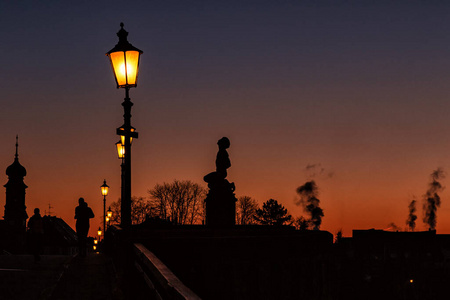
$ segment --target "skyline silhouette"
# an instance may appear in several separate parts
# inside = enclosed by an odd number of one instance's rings
[[[120,198],[120,162],[116,157],[114,143],[118,140],[114,129],[121,124],[123,95],[116,87],[105,52],[115,44],[118,24],[124,22],[134,44],[145,52],[140,65],[139,87],[133,90],[133,125],[140,131],[140,138],[133,145],[133,169],[132,196],[148,197],[147,191],[157,185],[177,179],[202,184],[203,176],[215,168],[211,161],[217,150],[212,142],[225,135],[234,143],[229,152],[234,164],[228,175],[237,185],[236,197],[250,196],[260,204],[274,198],[294,216],[307,215],[294,203],[298,198],[296,188],[313,179],[319,187],[321,208],[324,214],[320,228],[334,233],[342,228],[345,237],[354,229],[385,228],[392,222],[404,228],[413,196],[417,201],[416,231],[427,230],[422,216],[423,196],[427,192],[429,173],[438,168],[450,171],[450,126],[447,113],[450,109],[448,98],[450,3],[371,3],[364,1],[352,5],[310,1],[273,3],[269,1],[213,3],[187,3],[180,1],[153,3],[130,1],[126,9],[117,10],[117,1],[69,4],[23,2],[0,3],[1,33],[6,42],[0,45],[2,71],[2,110],[3,146],[0,150],[0,170],[5,170],[14,161],[14,137],[20,135],[20,162],[28,170],[24,181],[28,186],[26,200],[28,216],[36,206],[43,210],[51,203],[55,214],[74,228],[73,209],[80,197],[86,198],[97,217],[91,220],[91,234],[101,224],[102,198],[99,187],[105,178],[111,186],[106,206]],[[441,205],[437,212],[437,233],[450,233],[450,204],[448,190],[440,192]],[[444,188],[448,179],[441,179]]]

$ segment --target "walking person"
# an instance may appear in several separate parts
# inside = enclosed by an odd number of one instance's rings
[[[35,207],[34,211],[34,215],[29,219],[28,224],[28,228],[30,235],[30,243],[32,251],[34,256],[34,260],[35,262],[39,262],[41,260],[40,255],[41,250],[42,246],[42,242],[44,231],[42,218],[40,214],[40,209]]]
[[[90,218],[94,218],[94,214],[92,210],[85,201],[84,198],[79,198],[79,206],[76,207],[75,212],[76,226],[76,230],[78,238],[79,248],[79,253],[81,257],[86,257],[86,247],[87,237],[89,230],[90,225],[89,220]]]

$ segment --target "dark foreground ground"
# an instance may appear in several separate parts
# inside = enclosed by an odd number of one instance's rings
[[[0,299],[11,300],[20,299],[48,299],[62,275],[65,268],[71,260],[71,256],[43,256],[41,263],[34,263],[33,255],[0,255]]]
[[[77,299],[89,300],[112,299],[120,300],[128,298],[118,286],[117,279],[113,264],[109,258],[102,254],[91,253],[87,257],[83,258],[75,256],[44,255],[39,263],[35,263],[32,255],[0,255],[0,300],[18,300],[49,299],[54,300]]]

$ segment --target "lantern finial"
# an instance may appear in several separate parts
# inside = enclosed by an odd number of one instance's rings
[[[128,34],[129,33],[125,30],[124,29],[124,23],[122,22],[120,24],[121,28],[117,33],[118,38],[119,36],[119,44],[128,44],[127,38]]]

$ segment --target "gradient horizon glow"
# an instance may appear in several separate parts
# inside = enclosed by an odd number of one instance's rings
[[[2,146],[0,150],[0,172],[14,161],[15,135],[19,134],[19,161],[28,171],[26,202],[28,215],[38,206],[43,214],[50,202],[55,214],[74,228],[74,211],[79,197],[84,197],[97,216],[91,222],[91,237],[102,223],[103,199],[100,188],[105,178],[110,187],[106,206],[120,198],[120,165],[115,146],[119,138],[115,131],[123,122],[123,89],[117,89],[106,52],[116,44],[120,21],[124,22],[130,44],[144,51],[139,64],[139,85],[131,90],[132,124],[140,134],[132,147],[132,195],[145,197],[154,184],[178,180],[191,180],[204,186],[203,175],[213,171],[218,139],[226,135],[231,141],[228,179],[236,183],[236,196],[251,196],[261,204],[272,198],[283,204],[294,217],[306,214],[295,203],[297,188],[312,178],[318,183],[320,204],[325,214],[321,228],[335,234],[341,228],[348,237],[353,229],[386,229],[391,222],[405,229],[409,204],[415,196],[418,201],[416,230],[427,230],[422,221],[422,197],[426,192],[430,174],[439,167],[450,172],[450,3],[371,1],[221,1],[128,1],[126,7],[118,1],[63,3],[59,1],[4,1],[0,4],[1,34],[1,110]],[[441,194],[442,205],[437,212],[437,232],[450,234],[450,195],[446,188]],[[450,185],[448,177],[441,181],[444,186]]]

